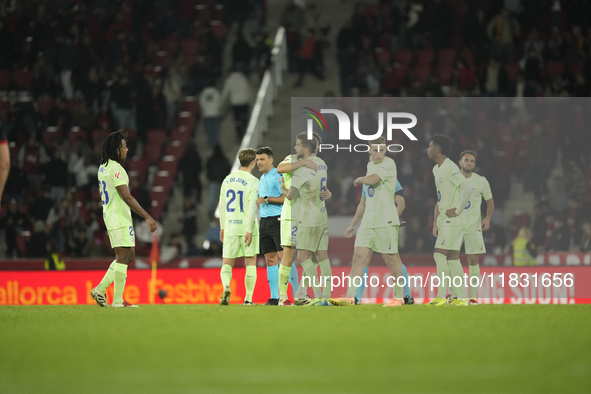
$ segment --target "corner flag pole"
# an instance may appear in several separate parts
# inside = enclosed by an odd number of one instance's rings
[[[158,236],[154,233],[153,241],[150,254],[150,260],[152,265],[152,269],[150,295],[149,303],[154,305],[155,301],[156,286],[157,270],[157,264],[159,257]]]

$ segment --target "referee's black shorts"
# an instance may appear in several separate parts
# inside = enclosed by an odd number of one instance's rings
[[[264,217],[260,219],[260,253],[264,255],[264,254],[281,251],[283,250],[280,239],[280,216],[275,216],[271,217]]]

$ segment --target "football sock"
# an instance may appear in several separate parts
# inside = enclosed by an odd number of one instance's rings
[[[363,272],[363,280],[361,286],[358,287],[355,294],[355,298],[359,300],[361,300],[364,290],[366,286],[366,277],[367,279],[369,275],[369,268],[368,267],[364,267]]]
[[[290,275],[290,271],[291,271],[290,267],[285,266],[280,264],[278,269],[279,273],[279,296],[280,300],[285,300],[288,298],[287,295],[287,291]]]
[[[290,271],[289,283],[291,284],[292,289],[292,293],[295,297],[295,294],[298,290],[299,288],[298,273],[296,265],[292,263]]]
[[[469,265],[470,287],[470,299],[472,299],[476,300],[476,299],[480,277],[480,269],[479,265]],[[472,280],[472,278],[474,277],[478,278],[478,283],[475,279],[473,284]]]
[[[273,266],[267,266],[267,277],[270,290],[270,294],[272,299],[279,299],[279,273],[278,264]]]
[[[99,292],[104,294],[107,288],[110,286],[114,279],[114,265],[116,264],[116,260],[114,260],[110,265],[108,269],[100,283],[98,284],[97,289]]]
[[[405,279],[404,286],[403,285],[404,295],[405,297],[411,295],[410,290],[408,276],[407,270],[404,264],[402,266],[402,272]]]
[[[327,260],[320,261],[318,264],[320,268],[322,283],[321,282],[323,297],[326,298],[331,298],[331,282],[332,272],[329,259],[325,259]]]
[[[114,295],[113,304],[119,304],[123,303],[123,294],[125,286],[128,266],[124,264],[116,263],[114,265]]]
[[[437,274],[440,280],[437,294],[437,298],[446,298],[446,291],[449,279],[446,279],[444,284],[444,277],[449,277],[449,268],[447,258],[443,255],[439,253],[434,253],[434,257],[437,268]]]
[[[448,263],[452,278],[451,291],[452,297],[454,296],[459,299],[466,299],[466,293],[463,278],[464,272],[460,260],[448,260]],[[457,285],[459,282],[459,286],[454,285],[454,281]]]
[[[246,292],[245,301],[252,302],[252,298],[254,291],[256,283],[257,277],[257,271],[256,266],[246,266],[245,282],[245,286]]]
[[[316,266],[310,258],[302,263],[302,265],[306,278],[305,283],[309,283],[313,290],[314,294],[314,298],[322,298],[322,293],[319,286],[318,280],[318,276]]]
[[[231,281],[232,277],[232,268],[233,267],[228,264],[224,264],[221,269],[220,274],[221,279],[223,287],[230,286]]]

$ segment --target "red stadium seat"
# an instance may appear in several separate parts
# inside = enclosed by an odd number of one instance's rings
[[[227,33],[227,29],[225,25],[222,21],[217,21],[215,20],[210,23],[211,30],[212,32],[220,42],[224,42]]]
[[[194,126],[196,122],[195,117],[191,112],[185,111],[181,111],[178,116],[177,118],[177,122],[176,123],[179,128],[183,127],[183,126],[187,128],[187,130],[192,131]]]
[[[11,71],[7,70],[0,70],[0,90],[7,90],[10,84],[11,77],[12,75]]]
[[[416,61],[417,65],[430,66],[433,64],[434,59],[435,55],[433,50],[431,49],[423,49],[418,51],[417,52],[416,57]]]
[[[413,59],[413,52],[410,50],[399,50],[395,52],[394,58],[394,62],[403,65],[407,66],[410,65]]]
[[[514,82],[520,69],[519,64],[515,63],[507,63],[503,65],[505,69],[510,80],[510,81]]]
[[[179,140],[173,140],[166,146],[165,151],[165,155],[173,156],[178,161],[183,156],[185,148],[185,144],[183,143]]]
[[[18,257],[26,257],[27,255],[27,244],[31,236],[31,235],[30,231],[22,231],[17,235],[16,239],[17,249],[17,253]]]
[[[442,65],[440,64],[452,65],[454,64],[457,56],[457,53],[455,49],[440,49],[438,53],[438,64]]]
[[[168,192],[161,186],[154,186],[149,192],[151,200],[151,205],[148,211],[155,220],[159,220],[162,212],[165,206],[168,196]]]
[[[497,140],[502,141],[507,141],[512,142],[514,139],[514,133],[513,126],[509,124],[501,124],[503,125],[499,125],[496,131]]]
[[[31,72],[28,70],[15,70],[14,75],[15,81],[17,86],[19,90],[29,90],[31,86],[32,77],[31,76]]]
[[[178,162],[180,158],[173,155],[165,155],[162,159],[159,164],[159,169],[163,171],[168,171],[173,176],[175,175],[177,170]]]
[[[190,54],[195,55],[193,54],[197,53],[198,47],[198,41],[193,39],[186,39],[181,41],[181,50],[183,54]]]
[[[52,145],[52,142],[56,142],[60,143],[62,138],[62,133],[57,127],[51,126],[45,129],[42,133],[42,139],[45,145]]]
[[[168,38],[168,39],[160,41],[159,46],[159,50],[162,51],[166,52],[170,54],[174,54],[178,47],[178,43],[176,39],[174,38]]]
[[[199,112],[200,107],[198,97],[194,96],[187,96],[182,103],[181,107],[181,111],[186,111],[191,113],[195,115],[197,115]]]
[[[154,59],[153,63],[155,67],[157,67],[166,68],[170,66],[172,60],[171,57],[170,53],[165,51],[158,51],[155,56]]]
[[[151,144],[154,144],[160,146],[163,144],[166,138],[167,134],[165,130],[159,129],[152,129],[147,131],[147,142]]]
[[[389,50],[387,50],[380,48],[376,48],[375,51],[376,60],[379,65],[384,66],[389,66],[391,61],[391,54]]]
[[[205,23],[212,18],[211,17],[210,9],[207,5],[203,4],[199,4],[194,7],[194,9],[196,13],[196,19],[201,22]]]
[[[148,163],[146,160],[142,159],[132,159],[129,163],[129,167],[130,171],[135,172],[136,172],[139,179],[141,183],[145,182],[147,174],[148,168]]]
[[[391,36],[387,34],[384,34],[380,36],[378,40],[378,47],[389,51],[391,50]]]
[[[155,186],[162,186],[165,190],[169,190],[171,187],[174,181],[175,174],[165,170],[161,170],[156,173],[154,177],[153,184]]]
[[[575,77],[580,74],[583,73],[584,67],[584,63],[582,62],[574,62],[569,65],[569,70],[570,76],[574,78]]]
[[[547,80],[550,81],[554,80],[557,76],[562,74],[563,73],[564,73],[565,68],[565,64],[561,62],[551,62],[546,65],[545,69]]]
[[[81,129],[78,127],[72,127],[70,131],[68,133],[68,141],[72,144],[80,140],[85,141],[88,139],[88,134],[86,130]]]
[[[386,77],[384,83],[384,90],[390,93],[398,89],[403,86],[406,82],[408,75],[408,71],[409,73],[408,67],[404,66],[398,66],[394,65]]]
[[[429,78],[431,75],[431,66],[427,65],[416,65],[413,70],[413,73],[416,79],[423,83],[427,82]]]
[[[9,111],[11,106],[9,101],[4,100],[0,100],[0,113],[4,112],[8,112]]]
[[[453,74],[453,67],[449,65],[438,65],[436,68],[436,73],[439,83],[443,85],[450,85],[451,83],[452,78]]]
[[[143,159],[144,159],[151,165],[155,165],[159,162],[161,155],[162,148],[161,145],[146,144],[143,148]]]
[[[180,142],[182,145],[186,145],[190,139],[192,134],[186,127],[180,127],[172,131],[171,138],[171,140],[175,140]]]
[[[41,113],[43,117],[46,117],[50,110],[56,106],[56,101],[51,99],[39,99],[37,103],[39,108],[39,112]]]
[[[515,213],[512,217],[511,221],[516,222],[519,228],[529,226],[531,219],[529,215],[525,213]]]
[[[459,55],[459,58],[466,60],[466,61],[471,69],[475,70],[475,66],[473,53],[471,49],[469,48],[466,48],[462,49]]]

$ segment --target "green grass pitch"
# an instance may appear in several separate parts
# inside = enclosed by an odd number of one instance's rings
[[[0,393],[318,393],[550,393],[590,392],[591,384],[591,305],[484,305],[462,308],[447,307],[429,308],[420,305],[384,309],[380,304],[353,307],[263,307],[183,305],[156,305],[116,309],[93,306],[62,306],[0,307]]]

